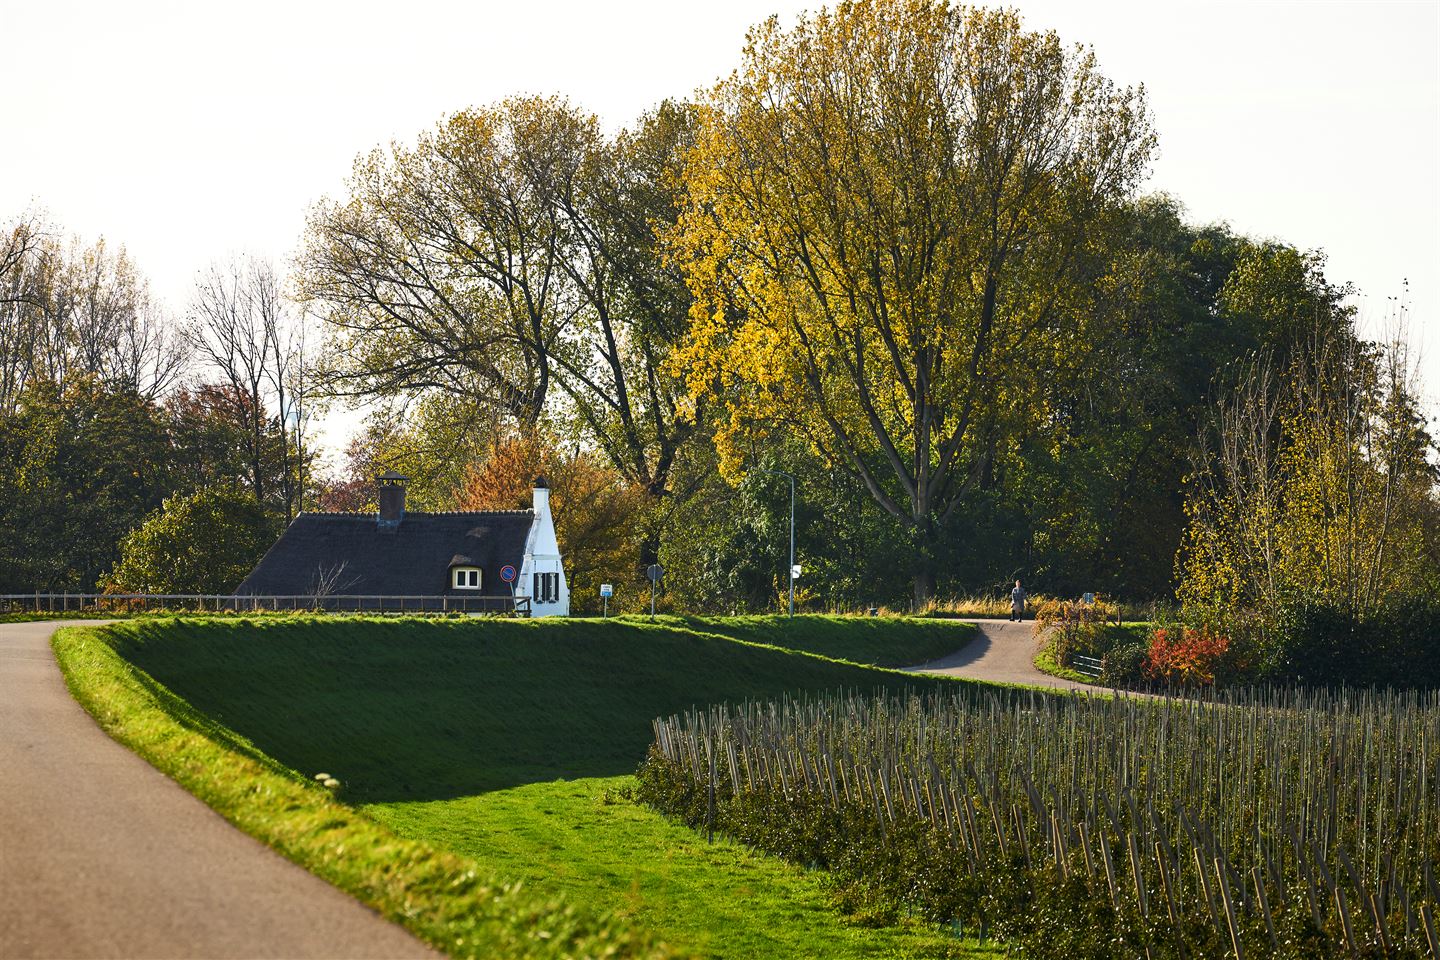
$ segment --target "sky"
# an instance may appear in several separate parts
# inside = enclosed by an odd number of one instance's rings
[[[270,258],[283,268],[295,251],[308,207],[324,196],[339,197],[355,156],[393,141],[409,141],[448,113],[520,93],[563,94],[615,130],[666,97],[686,96],[736,67],[748,27],[774,14],[784,22],[819,3],[785,0],[560,2],[446,3],[438,0],[208,3],[0,0],[0,223],[34,210],[68,233],[124,245],[168,306],[183,311],[198,270],[242,252]],[[1195,223],[1225,221],[1240,232],[1326,252],[1330,280],[1356,284],[1363,329],[1373,336],[1387,331],[1403,294],[1408,304],[1408,334],[1431,402],[1440,410],[1440,0],[1340,2],[1103,2],[1099,0],[1019,0],[1026,24],[1093,47],[1103,73],[1122,85],[1145,84],[1161,144],[1146,191],[1165,191],[1181,200]],[[341,414],[326,426],[333,445],[355,421]]]

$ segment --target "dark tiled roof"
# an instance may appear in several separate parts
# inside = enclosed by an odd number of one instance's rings
[[[450,586],[451,560],[460,554],[482,570],[482,594],[507,594],[509,589],[498,574],[505,563],[520,567],[533,515],[531,510],[482,512],[406,513],[396,530],[380,530],[375,513],[301,513],[235,591],[242,595],[312,595],[321,577],[332,580],[328,595],[406,595],[410,596],[473,595],[473,591],[455,591]]]

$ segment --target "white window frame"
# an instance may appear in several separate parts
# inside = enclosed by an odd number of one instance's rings
[[[479,567],[468,566],[458,566],[451,569],[451,588],[458,590],[480,590],[483,584],[483,578]]]

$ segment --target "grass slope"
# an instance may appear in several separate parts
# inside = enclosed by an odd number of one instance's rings
[[[489,867],[427,843],[404,838],[332,798],[326,790],[284,768],[239,736],[200,712],[117,655],[113,642],[127,627],[71,628],[56,631],[52,644],[69,689],[109,735],[130,748],[241,829],[452,956],[480,958],[661,957],[678,956],[633,923],[595,912],[497,877]]]
[[[366,806],[363,810],[404,836],[419,836],[490,866],[503,875],[523,881],[527,888],[611,912],[681,948],[708,958],[804,957],[847,958],[878,957],[973,957],[985,955],[946,931],[915,922],[874,928],[847,923],[836,910],[826,875],[791,865],[718,835],[711,844],[702,834],[627,799],[633,776],[536,784],[454,800]]]
[[[976,635],[978,628],[971,624],[947,623],[936,619],[907,618],[903,619],[806,615],[795,618],[760,616],[710,618],[667,618],[673,623],[698,632],[714,633],[747,642],[767,644],[855,663],[885,667],[913,666],[928,662],[954,652]]]
[[[311,618],[296,620],[191,620],[134,622],[112,627],[122,654],[203,713],[244,734],[262,753],[299,772],[331,771],[346,784],[347,798],[362,802],[445,799],[552,779],[625,775],[635,771],[652,738],[652,719],[718,701],[774,698],[799,691],[887,688],[946,683],[735,642],[724,637],[632,621],[441,621]],[[963,642],[968,633],[940,625]]]
[[[914,677],[751,643],[748,638],[787,640],[840,655],[919,662],[967,643],[974,628],[932,621],[888,639],[873,621],[795,622],[795,634],[760,618],[650,623],[635,621],[449,621],[294,618],[251,621],[210,619],[131,622],[106,629],[112,643],[176,709],[235,757],[278,774],[331,772],[346,783],[342,796],[401,836],[477,864],[543,898],[575,905],[600,933],[582,925],[583,936],[614,935],[610,915],[638,926],[637,951],[657,940],[704,956],[972,956],[952,937],[917,925],[876,929],[847,925],[830,906],[823,877],[720,841],[708,846],[702,837],[622,798],[650,741],[652,718],[714,701],[781,697],[802,691],[950,686],[959,681]],[[843,636],[849,623],[863,625],[859,637]]]

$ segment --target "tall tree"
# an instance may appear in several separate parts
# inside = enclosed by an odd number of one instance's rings
[[[664,369],[664,361],[687,330],[690,299],[682,274],[663,257],[656,232],[672,229],[680,212],[676,187],[682,172],[684,152],[694,143],[695,111],[690,105],[667,102],[612,140],[593,143],[574,185],[555,194],[573,243],[566,264],[582,301],[567,349],[558,353],[561,386],[595,442],[624,478],[656,497],[666,494],[677,457],[694,432],[694,417],[680,416],[683,386]]]
[[[245,431],[248,484],[257,503],[272,504],[290,520],[298,509],[301,487],[299,464],[304,454],[290,444],[291,428],[298,437],[301,424],[294,394],[301,359],[295,327],[272,266],[268,262],[244,257],[225,265],[213,265],[198,277],[185,336],[204,369],[218,380],[218,389],[198,391],[196,396],[228,406],[231,417]],[[266,468],[272,451],[281,464],[277,477]]]
[[[774,18],[751,33],[741,68],[712,92],[685,175],[690,201],[672,240],[696,298],[690,343],[677,359],[696,398],[713,398],[724,413],[719,435],[725,470],[740,473],[741,435],[781,427],[796,431],[828,460],[852,470],[876,501],[913,533],[915,599],[931,595],[941,527],[991,466],[996,440],[1041,416],[1028,367],[1086,343],[1085,317],[1074,312],[1076,259],[1107,211],[1132,195],[1155,145],[1142,90],[1118,90],[1100,74],[1089,51],[1065,48],[1053,33],[1027,32],[1014,12],[961,9],[925,0],[856,0],[802,19],[787,32]]]
[[[300,272],[300,287],[325,320],[331,335],[324,376],[333,395],[370,398],[416,391],[439,391],[486,401],[528,429],[538,423],[551,389],[551,350],[575,313],[576,295],[564,265],[568,242],[554,194],[569,189],[589,145],[598,136],[595,121],[559,101],[529,98],[508,100],[495,108],[457,112],[412,146],[374,152],[358,161],[350,179],[348,201],[320,203],[310,218]]]
[[[326,321],[330,336],[327,388],[338,395],[406,401],[418,395],[448,394],[451,408],[472,410],[481,432],[498,417],[528,434],[546,417],[576,423],[621,475],[656,498],[665,493],[677,456],[694,429],[678,412],[682,394],[662,363],[686,329],[689,295],[679,271],[664,262],[655,229],[675,223],[681,157],[693,139],[694,109],[668,102],[613,139],[601,135],[594,119],[562,100],[527,98],[455,114],[412,146],[372,155],[357,163],[347,202],[323,204],[310,219],[301,285]]]
[[[28,384],[11,415],[0,418],[0,592],[31,590],[91,591],[116,558],[120,539],[158,506],[170,490],[166,422],[156,405],[132,390],[111,385],[88,373],[60,386],[41,379]]]
[[[1268,349],[1246,366],[1232,390],[1220,399],[1198,447],[1187,503],[1190,522],[1179,558],[1182,600],[1219,612],[1251,611],[1261,626],[1274,626],[1274,614],[1288,603],[1316,600],[1364,615],[1395,596],[1418,595],[1435,588],[1436,546],[1435,518],[1440,511],[1440,474],[1432,459],[1436,446],[1418,406],[1418,391],[1402,340],[1380,345],[1360,341],[1349,322],[1323,316],[1312,322],[1312,333],[1285,358]]]
[[[0,413],[11,413],[28,383],[37,379],[59,384],[88,374],[153,399],[173,386],[182,373],[188,356],[173,324],[151,297],[147,283],[123,248],[112,250],[103,239],[84,247],[77,240],[64,244],[37,218],[22,218],[0,234]]]

